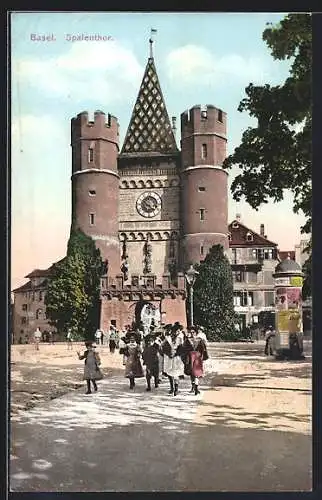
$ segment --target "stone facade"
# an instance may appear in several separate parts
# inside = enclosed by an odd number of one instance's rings
[[[259,233],[249,228],[242,223],[238,215],[237,218],[229,224],[229,255],[232,268],[234,283],[234,302],[235,310],[240,316],[242,326],[255,323],[262,324],[261,316],[265,313],[270,313],[268,317],[273,318],[273,314],[275,310],[274,272],[279,260],[277,244],[267,239],[267,237],[264,232],[264,225],[261,225]]]
[[[88,112],[81,112],[71,120],[72,174],[72,218],[71,227],[80,229],[93,238],[107,264],[107,274],[102,277],[101,296],[101,328],[107,328],[112,321],[120,329],[131,322],[135,316],[138,306],[149,302],[160,310],[162,321],[167,323],[177,321],[186,326],[185,300],[186,296],[184,272],[190,265],[201,261],[212,245],[220,243],[228,250],[228,227],[227,172],[222,169],[227,147],[226,129],[227,125],[226,113],[212,105],[196,106],[182,113],[180,118],[181,132],[180,150],[177,145],[175,135],[176,119],[170,120],[156,70],[150,40],[151,50],[122,148],[119,144],[119,126],[117,118],[101,111],[95,111],[93,122],[89,120]]]
[[[33,334],[38,326],[43,333],[51,331],[54,332],[54,329],[50,326],[46,316],[46,308],[44,303],[47,285],[47,280],[50,270],[35,270],[27,276],[31,279],[25,284],[14,291],[14,305],[12,319],[12,324],[13,342],[16,343],[20,342],[24,343],[33,341]]]

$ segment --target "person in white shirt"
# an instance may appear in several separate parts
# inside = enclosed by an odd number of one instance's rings
[[[39,350],[39,344],[42,337],[42,334],[38,326],[36,330],[34,333],[35,346],[36,350]]]
[[[98,329],[97,329],[95,333],[95,337],[96,339],[97,345],[103,344],[103,334],[102,330]]]
[[[73,348],[73,336],[71,328],[69,328],[67,332],[67,349],[69,350]]]

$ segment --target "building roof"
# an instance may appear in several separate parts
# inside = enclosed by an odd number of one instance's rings
[[[288,258],[284,260],[277,265],[275,269],[275,273],[284,273],[294,272],[298,273],[299,271],[301,274],[301,266],[296,262],[289,257]]]
[[[174,135],[164,100],[155,66],[153,57],[149,57],[137,98],[125,138],[121,153],[122,156],[131,155],[135,154],[139,156],[147,153],[152,154],[170,154],[177,153],[178,151]]]
[[[11,291],[14,292],[23,292],[30,291],[32,290],[31,281],[28,281],[28,282],[17,288]]]
[[[36,278],[40,277],[45,278],[49,277],[52,271],[53,267],[64,260],[64,258],[54,263],[48,268],[44,270],[38,269],[33,270],[32,272],[25,276],[25,278]],[[29,280],[28,282],[17,288],[11,291],[14,292],[20,292],[33,291],[39,289],[37,288],[42,288],[45,283],[46,280],[43,280],[37,287],[33,286],[31,281]]]
[[[278,258],[282,261],[286,259],[289,255],[290,259],[295,261],[295,251],[279,251],[278,254]]]
[[[49,268],[45,270],[37,269],[33,270],[32,272],[25,276],[25,278],[31,278],[42,277],[46,277],[50,275],[50,269],[52,268]]]
[[[269,240],[264,236],[262,236],[253,230],[242,224],[239,220],[235,219],[229,224],[228,229],[230,235],[229,246],[232,247],[277,247],[277,243],[275,243]]]

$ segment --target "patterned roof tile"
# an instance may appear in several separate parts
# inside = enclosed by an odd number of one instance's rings
[[[156,153],[169,154],[178,152],[178,150],[168,114],[164,101],[153,58],[151,56],[148,61],[134,108],[121,153],[123,155],[134,153]]]

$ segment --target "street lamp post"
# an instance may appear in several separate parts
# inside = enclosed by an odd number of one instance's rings
[[[185,274],[185,278],[189,287],[189,295],[190,315],[190,325],[188,326],[192,327],[194,318],[193,317],[193,287],[197,277],[200,273],[194,269],[192,264],[191,264],[189,269],[187,270]]]

